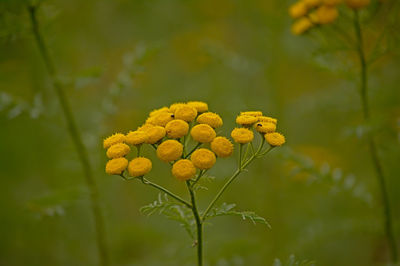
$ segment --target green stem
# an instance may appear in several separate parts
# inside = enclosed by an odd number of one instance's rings
[[[188,202],[172,192],[161,186],[157,184],[150,181],[143,177],[140,178],[140,179],[143,183],[144,184],[149,185],[165,193],[173,198],[178,201],[185,205],[189,208],[192,208],[192,205]]]
[[[198,143],[189,153],[182,157],[186,158],[185,159],[189,157],[196,149],[202,145],[202,143]],[[183,146],[186,147],[186,146],[187,145]]]
[[[202,266],[203,264],[203,243],[202,238],[203,240],[202,233],[203,231],[202,220],[199,214],[197,207],[196,201],[195,194],[191,186],[189,181],[186,181],[187,187],[190,194],[192,204],[192,208],[191,208],[195,219],[197,232],[197,244],[196,242],[197,248],[197,256],[198,260],[197,264],[198,266]]]
[[[389,245],[392,262],[397,263],[398,259],[396,241],[394,236],[391,212],[389,198],[382,166],[375,141],[372,133],[368,129],[367,137],[371,158],[380,187],[381,195],[383,205],[384,225],[386,237]],[[357,48],[360,64],[360,74],[361,78],[360,89],[360,95],[364,120],[367,125],[370,123],[370,110],[368,100],[368,72],[362,34],[358,11],[354,10],[354,25],[357,41]]]
[[[57,72],[44,40],[40,32],[37,17],[37,7],[31,4],[28,8],[33,34],[41,56],[44,62],[62,109],[67,125],[68,130],[76,149],[83,168],[85,179],[90,192],[91,206],[95,224],[97,245],[99,256],[99,264],[104,266],[109,265],[109,258],[106,246],[105,227],[99,201],[99,195],[97,186],[92,171],[91,166],[86,148],[83,143],[68,101],[61,83],[57,79]]]

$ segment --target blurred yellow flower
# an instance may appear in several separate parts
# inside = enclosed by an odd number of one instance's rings
[[[220,137],[216,137],[211,143],[211,149],[217,156],[222,158],[229,157],[233,152],[233,145],[230,140],[225,137],[219,136]]]
[[[168,122],[167,125],[165,127],[167,136],[170,138],[176,138],[174,139],[180,138],[186,135],[187,135],[188,131],[189,131],[189,127],[188,123],[182,120],[178,119]]]
[[[308,11],[307,6],[304,2],[300,1],[298,1],[289,7],[289,13],[291,17],[295,19],[304,16]]]
[[[177,107],[174,113],[176,119],[180,119],[189,122],[193,121],[196,117],[197,115],[197,111],[195,108],[188,105],[185,105]]]
[[[250,126],[257,122],[258,121],[257,117],[248,115],[238,115],[236,119],[236,123],[245,126]]]
[[[248,143],[252,141],[254,137],[254,135],[252,131],[246,128],[236,128],[232,130],[231,135],[231,136],[235,142],[242,144]]]
[[[129,162],[128,171],[130,175],[130,176],[135,177],[142,176],[150,172],[152,168],[152,162],[147,158],[142,157],[138,157],[136,158],[135,158]]]
[[[268,122],[272,123],[276,125],[277,123],[277,119],[265,116],[259,116],[258,119],[259,122]]]
[[[126,169],[128,165],[128,161],[126,158],[122,157],[120,158],[115,158],[108,161],[106,165],[106,169],[105,170],[107,174],[112,175],[120,175]]]
[[[192,107],[193,107],[198,111],[196,112],[203,113],[208,111],[208,104],[204,102],[200,101],[189,101],[187,104]]]
[[[133,131],[129,132],[126,136],[126,143],[133,145],[138,145],[142,144],[146,141],[147,137],[147,133],[145,131],[141,131],[137,130],[138,131]]]
[[[150,144],[154,144],[161,140],[166,134],[166,131],[164,127],[158,126],[154,126],[152,127],[151,127],[145,131],[147,135],[147,137],[145,143]]]
[[[271,133],[275,131],[276,129],[276,125],[270,122],[259,122],[255,124],[254,127],[256,130],[257,131],[264,134],[267,133]]]
[[[190,159],[195,167],[202,170],[210,169],[215,163],[216,162],[216,158],[215,154],[211,151],[207,149],[203,148],[202,148],[193,152],[190,158]]]
[[[195,126],[194,126],[191,131],[191,135],[193,139],[194,140],[201,143],[210,143],[216,136],[216,134],[213,128],[207,124],[199,124]]]
[[[169,108],[170,112],[175,113],[176,109],[179,107],[185,106],[188,104],[184,103],[180,103],[182,102],[178,103],[171,104]]]
[[[294,22],[291,28],[292,33],[295,35],[300,35],[302,34],[311,28],[312,28],[313,24],[310,19],[306,17],[302,17]]]
[[[240,115],[254,116],[257,117],[261,116],[264,114],[260,111],[243,111],[245,112],[241,112]]]
[[[183,152],[183,145],[179,142],[175,140],[166,140],[159,145],[156,152],[159,159],[165,162],[175,161],[176,160],[180,158]]]
[[[265,138],[268,143],[272,146],[274,147],[276,146],[280,146],[284,144],[285,142],[285,137],[281,134],[277,132],[273,132],[275,133],[271,133],[265,134]]]
[[[146,123],[142,125],[143,126],[138,127],[137,131],[146,131],[151,128],[155,126],[151,124],[146,124]]]
[[[221,117],[218,114],[210,112],[207,112],[202,114],[197,118],[197,122],[201,124],[207,124],[212,127],[215,128],[221,127],[223,125],[223,121]]]
[[[117,143],[108,148],[108,149],[106,153],[107,157],[110,158],[117,158],[122,157],[128,154],[130,151],[131,150],[129,146],[123,143]]]
[[[345,0],[346,5],[351,8],[354,9],[360,9],[370,4],[370,0]]]
[[[324,5],[333,6],[338,5],[342,3],[342,0],[324,0],[323,3]]]
[[[332,6],[320,6],[315,12],[316,23],[321,24],[327,24],[331,23],[336,20],[336,19],[338,16],[338,11],[336,7]]]
[[[145,121],[147,122],[154,125],[165,127],[166,124],[171,121],[174,120],[174,114],[169,112],[162,112],[160,113],[159,113],[150,117],[151,118],[147,119],[152,121]]]
[[[149,116],[151,117],[152,116],[158,115],[158,114],[166,112],[167,113],[171,113],[168,107],[161,107],[163,108],[156,109],[150,112]]]
[[[103,143],[103,147],[107,149],[108,148],[117,143],[120,143],[125,142],[126,138],[124,134],[120,133],[116,133],[111,136],[104,139]]]
[[[192,162],[193,161],[191,161],[187,159],[182,159],[176,162],[175,162],[171,170],[173,175],[179,180],[184,181],[189,179],[193,177],[196,173],[196,169]]]
[[[320,5],[321,4],[323,0],[302,0],[303,3],[309,8],[313,8]]]

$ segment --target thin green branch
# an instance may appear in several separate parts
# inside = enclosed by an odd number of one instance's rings
[[[197,263],[198,266],[202,266],[203,264],[203,240],[202,242],[203,237],[202,233],[203,231],[202,220],[199,214],[197,207],[196,201],[195,194],[192,187],[191,186],[189,181],[186,181],[186,183],[188,190],[190,194],[192,204],[192,208],[191,208],[195,219],[197,232],[197,244],[196,242],[197,248],[197,254],[198,258]]]
[[[62,109],[67,125],[68,130],[76,149],[83,168],[85,179],[90,192],[91,206],[95,224],[97,245],[99,254],[99,263],[104,266],[109,265],[109,258],[106,245],[105,228],[99,201],[99,195],[95,179],[92,173],[91,166],[86,148],[83,143],[67,98],[62,85],[57,79],[57,71],[50,55],[43,37],[41,34],[39,24],[37,18],[37,6],[33,5],[29,5],[28,8],[33,34],[41,56],[51,80]]]

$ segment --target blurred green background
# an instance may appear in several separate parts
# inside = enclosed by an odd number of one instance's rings
[[[382,226],[382,211],[377,183],[363,134],[362,119],[357,89],[357,64],[354,53],[350,52],[336,56],[340,51],[330,39],[323,45],[315,38],[291,36],[287,8],[293,1],[271,0],[230,1],[160,0],[104,0],[68,1],[42,1],[39,14],[42,30],[65,87],[92,163],[99,188],[112,265],[194,265],[195,250],[190,239],[178,224],[158,215],[147,217],[139,213],[140,207],[154,200],[158,192],[137,182],[128,182],[104,172],[106,157],[102,145],[102,138],[118,131],[125,132],[141,125],[151,110],[177,101],[198,100],[206,101],[212,111],[219,113],[225,121],[220,133],[228,137],[237,115],[242,110],[262,110],[265,114],[278,118],[278,130],[287,136],[287,145],[255,163],[233,185],[220,202],[237,203],[239,209],[255,211],[270,222],[272,229],[233,217],[217,218],[205,230],[205,253],[207,265],[271,265],[276,257],[284,261],[293,253],[300,260],[314,260],[319,265],[383,265],[389,256]],[[96,265],[97,259],[94,225],[81,166],[66,127],[63,115],[31,33],[25,1],[2,1],[0,12],[0,189],[0,265]],[[384,165],[393,213],[396,238],[400,243],[400,178],[400,92],[400,48],[388,52],[371,68],[370,95],[377,140]],[[207,191],[199,192],[200,205],[203,209],[225,179],[234,171],[235,159],[220,160],[210,173],[218,178]],[[152,149],[144,152],[153,158],[154,166],[150,178],[187,197],[185,187],[172,177],[166,164],[156,161]],[[374,37],[385,27],[383,19],[399,9],[382,9],[376,18],[377,23],[367,22],[369,36]]]

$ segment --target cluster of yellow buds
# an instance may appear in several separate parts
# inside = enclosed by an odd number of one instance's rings
[[[337,6],[342,3],[342,0],[300,0],[290,6],[289,11],[290,16],[295,20],[293,24],[291,29],[292,33],[296,35],[300,35],[312,28],[313,26],[328,24],[334,22],[337,18],[339,14]],[[344,0],[347,6],[352,9],[360,9],[366,6],[370,3],[370,0]]]
[[[147,158],[140,156],[140,150],[143,144],[148,144],[156,150],[156,155],[161,161],[170,163],[172,175],[183,181],[193,178],[198,170],[209,170],[216,162],[217,157],[222,158],[229,157],[233,152],[233,144],[227,137],[217,136],[215,129],[223,126],[223,120],[218,114],[208,111],[208,104],[200,101],[193,101],[185,103],[175,103],[167,107],[163,107],[150,112],[146,122],[135,131],[131,131],[126,134],[117,133],[105,139],[103,143],[107,156],[110,160],[106,163],[106,172],[111,175],[124,175],[126,169],[131,177],[140,177],[150,172],[153,163]],[[277,120],[263,115],[261,111],[250,112],[243,112],[237,117],[236,122],[243,127],[234,129],[230,134],[236,143],[245,144],[251,142],[254,137],[252,128],[263,135],[266,141],[273,147],[282,145],[285,141],[284,136],[275,132]],[[137,148],[137,156],[129,161],[126,157],[130,152],[133,146]],[[189,136],[196,144],[187,152]]]

